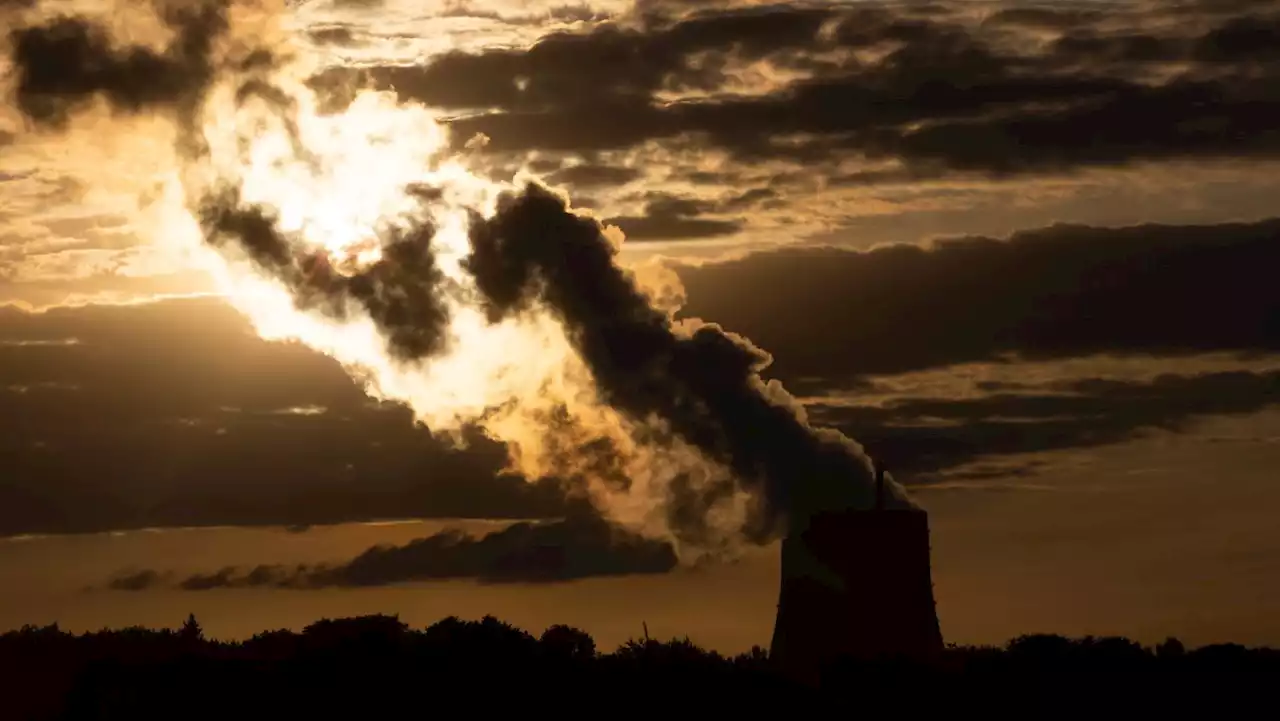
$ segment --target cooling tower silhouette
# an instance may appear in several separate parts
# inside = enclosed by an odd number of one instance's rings
[[[937,657],[944,647],[932,589],[928,517],[919,509],[884,509],[879,502],[872,510],[820,510],[803,519],[783,541],[781,583],[771,654],[780,671],[800,681],[817,682],[823,668],[835,660],[895,657],[924,662]],[[878,474],[878,486],[882,489],[883,477]]]

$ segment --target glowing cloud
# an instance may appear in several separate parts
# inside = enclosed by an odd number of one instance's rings
[[[496,185],[468,171],[466,156],[450,156],[446,129],[430,109],[364,90],[342,111],[325,113],[305,82],[311,71],[277,23],[280,9],[269,4],[221,1],[179,9],[159,3],[157,16],[172,32],[168,45],[121,47],[105,29],[81,18],[33,21],[13,33],[17,104],[36,125],[55,128],[92,109],[96,97],[115,114],[162,112],[176,123],[175,149],[160,189],[148,202],[153,234],[206,270],[264,338],[301,342],[336,359],[375,397],[405,403],[430,430],[462,441],[462,429],[476,427],[510,448],[511,469],[530,478],[559,477],[568,491],[588,496],[607,518],[646,534],[674,540],[685,559],[730,546],[741,538],[767,539],[814,507],[870,505],[873,471],[860,447],[837,432],[809,427],[801,406],[779,385],[759,378],[770,357],[745,340],[706,323],[676,324],[652,299],[671,296],[672,277],[656,273],[652,288],[615,263],[621,235],[567,209],[566,200],[522,178]],[[909,504],[900,488],[891,485],[891,503]],[[144,82],[147,74],[165,80],[155,87]]]

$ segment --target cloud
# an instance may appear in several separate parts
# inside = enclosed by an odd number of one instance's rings
[[[175,587],[192,592],[222,588],[281,588],[304,589],[366,587],[439,580],[472,579],[484,583],[555,583],[591,577],[666,573],[677,567],[676,553],[668,543],[643,538],[611,526],[597,518],[585,515],[541,523],[521,522],[477,538],[451,529],[401,545],[377,545],[343,563],[306,566],[260,565],[244,572],[231,566],[211,573],[193,574],[177,582]],[[135,591],[167,586],[172,574],[148,570],[121,574],[107,584],[109,589]]]
[[[543,177],[545,181],[554,185],[566,184],[578,188],[619,185],[639,179],[642,175],[640,169],[584,163],[561,167]]]
[[[76,393],[5,393],[0,438],[9,470],[0,481],[0,534],[79,531],[146,526],[222,524],[312,524],[394,517],[550,517],[565,512],[558,486],[497,475],[506,462],[503,448],[478,437],[466,453],[449,451],[413,425],[406,409],[371,405],[334,362],[297,345],[268,343],[255,338],[244,319],[213,298],[124,307],[94,306],[34,314],[0,306],[0,363],[0,387],[77,387]],[[1100,353],[1190,355],[1216,351],[1273,352],[1280,350],[1280,295],[1269,275],[1280,259],[1280,221],[1212,226],[1056,227],[1016,234],[1008,239],[956,238],[928,247],[894,246],[863,252],[828,248],[767,251],[737,261],[677,267],[688,292],[687,314],[714,319],[764,344],[775,359],[769,370],[802,396],[824,396],[850,388],[866,404],[884,378],[919,370],[952,368],[959,379],[973,374],[956,364],[985,361],[1030,373],[1034,358],[1065,367],[1063,359]],[[902,472],[935,473],[982,456],[1129,439],[1135,428],[1165,426],[1165,416],[1183,417],[1259,407],[1273,396],[1265,381],[1211,379],[1245,366],[1208,366],[1188,361],[1162,367],[1200,381],[1154,385],[1150,377],[1112,377],[1148,393],[1134,400],[1113,389],[1074,389],[1076,407],[1056,398],[1066,391],[1010,376],[994,376],[968,393],[996,399],[960,407],[931,380],[902,375],[894,409],[845,410],[833,402],[806,399],[813,422],[839,424]],[[1065,369],[1067,379],[1110,378],[1094,368]],[[274,410],[325,407],[320,415],[280,415]],[[28,344],[77,338],[76,345]],[[1156,393],[1174,398],[1162,411]]]
[[[620,216],[609,218],[606,222],[619,227],[630,241],[657,240],[699,240],[733,235],[742,228],[742,223],[738,221],[675,216],[646,215],[642,216]]]
[[[696,202],[663,194],[651,194],[645,205],[643,215],[633,216],[617,216],[609,218],[605,222],[619,227],[624,233],[628,241],[665,240],[698,240],[733,235],[743,228],[743,221],[735,219],[717,219],[700,217],[705,208]]]
[[[378,35],[374,11],[320,16],[306,31],[348,30],[360,43],[359,62],[395,62],[403,55],[427,58],[417,65],[335,69],[321,84],[367,72],[379,84],[446,109],[465,143],[480,126],[495,125],[486,155],[475,157],[505,181],[523,166],[572,191],[576,207],[589,207],[627,231],[640,253],[646,241],[697,241],[669,251],[690,256],[732,243],[736,248],[829,235],[856,226],[867,241],[914,241],[939,231],[997,233],[1063,218],[1088,222],[1208,222],[1269,214],[1275,174],[1267,163],[1276,62],[1265,41],[1275,21],[1267,3],[1024,4],[912,3],[870,3],[748,7],[738,3],[668,3],[589,29],[498,28],[478,35],[432,16],[396,19],[393,34]],[[55,217],[63,203],[34,198],[0,234],[23,238],[0,250],[1,299],[50,306],[69,297],[142,296],[207,281],[187,274],[151,281],[159,260],[127,263],[120,246],[145,240],[122,233],[75,233],[76,252],[35,257],[36,247],[70,242],[29,221],[35,213]],[[653,216],[633,197],[639,188],[719,200],[693,216]],[[502,46],[436,55],[436,50],[406,50],[415,33],[432,46],[495,44]],[[546,32],[540,43],[521,48],[531,32]],[[1078,113],[1095,113],[1100,126],[1092,128]]]
[[[225,1],[213,0],[192,5],[157,7],[164,22],[177,36],[162,53],[139,45],[119,50],[101,27],[76,17],[59,17],[46,24],[21,27],[11,33],[12,55],[17,71],[16,97],[18,108],[34,122],[57,126],[64,124],[72,111],[95,95],[103,97],[117,110],[130,112],[161,105],[173,106],[181,113],[193,113],[216,71],[211,60],[215,43],[228,28]]]
[[[356,36],[351,27],[344,25],[329,25],[308,30],[308,36],[314,43],[325,45],[354,45],[357,41]]]
[[[739,484],[752,495],[743,533],[757,542],[772,538],[787,522],[803,524],[809,515],[828,509],[871,507],[876,488],[872,463],[857,442],[832,430],[810,425],[799,402],[778,384],[761,378],[772,357],[745,337],[708,322],[675,323],[667,312],[654,306],[631,272],[616,262],[617,248],[594,219],[568,212],[563,198],[532,182],[519,192],[503,193],[492,218],[472,218],[470,255],[465,260],[492,323],[543,303],[563,324],[605,404],[640,423],[653,419],[662,424],[644,432],[671,445],[671,436],[732,473],[729,479],[714,476],[701,488],[677,480],[670,485],[674,499],[666,509],[671,530],[696,538],[709,528],[716,504],[733,497]],[[890,485],[884,501],[896,507],[912,507],[900,488]]]
[[[214,288],[207,274],[197,271],[135,275],[124,275],[114,272],[82,274],[85,269],[78,269],[79,273],[73,277],[53,277],[0,284],[0,306],[41,310],[87,306],[126,305],[158,301],[167,298],[194,297],[213,294]]]
[[[121,573],[109,580],[106,587],[112,590],[131,591],[139,591],[159,586],[167,582],[173,575],[149,569],[144,569],[138,571]]]
[[[502,475],[507,453],[497,443],[472,435],[468,451],[458,452],[414,424],[410,411],[396,405],[371,403],[335,362],[302,346],[258,340],[242,317],[214,298],[167,301],[137,306],[90,306],[31,313],[0,306],[0,349],[0,453],[7,469],[0,477],[0,536],[32,532],[83,532],[154,526],[315,524],[402,517],[538,518],[562,515],[567,507],[558,484]],[[310,415],[278,411],[322,408],[327,412]],[[75,393],[36,392],[74,386]],[[10,386],[28,389],[27,393],[6,392]],[[73,337],[78,344],[51,344]]]
[[[930,246],[894,245],[861,252],[835,248],[794,248],[757,253],[735,261],[676,267],[689,295],[683,315],[713,319],[769,348],[775,359],[771,372],[790,382],[812,377],[828,382],[868,374],[888,374],[995,358],[1010,352],[1033,357],[1066,357],[1106,352],[1167,353],[1280,349],[1280,293],[1268,271],[1280,262],[1280,219],[1259,222],[1196,226],[1143,225],[1115,229],[1065,225],[1015,233],[1007,239],[970,237],[939,240]]]
[[[436,17],[480,19],[515,25],[544,25],[558,23],[585,23],[603,20],[610,16],[607,12],[595,10],[585,3],[573,5],[567,4],[554,6],[535,12],[520,14],[504,14],[496,10],[481,9],[464,0],[447,0],[444,8]]]
[[[1033,475],[1038,466],[991,465],[991,459],[1075,448],[1095,447],[1129,441],[1150,430],[1185,431],[1197,420],[1218,415],[1246,415],[1280,406],[1280,370],[1238,370],[1193,374],[1166,373],[1148,381],[1079,377],[1025,384],[1016,390],[1001,390],[972,397],[905,397],[883,406],[812,403],[808,406],[815,419],[857,435],[875,457],[894,471],[896,477],[914,482]]]
[[[421,65],[331,71],[315,81],[323,87],[358,74],[403,96],[465,113],[453,123],[459,142],[483,132],[493,152],[535,149],[577,152],[627,148],[692,134],[705,146],[721,148],[747,163],[780,158],[801,163],[844,157],[901,162],[919,173],[974,172],[997,176],[1109,166],[1149,160],[1238,157],[1273,158],[1280,154],[1280,97],[1275,90],[1280,71],[1273,40],[1280,31],[1280,16],[1269,3],[1240,3],[1227,8],[1207,1],[1188,5],[1072,5],[1058,9],[1012,7],[985,17],[957,2],[929,6],[897,3],[711,8],[680,18],[602,24],[582,33],[553,32],[529,48],[447,53]]]

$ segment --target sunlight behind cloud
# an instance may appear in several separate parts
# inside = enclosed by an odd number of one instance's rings
[[[584,493],[610,519],[651,536],[670,537],[665,515],[675,478],[683,478],[695,488],[726,479],[726,471],[666,432],[656,419],[630,420],[601,401],[590,373],[555,315],[538,304],[495,323],[485,315],[473,275],[462,266],[470,252],[469,213],[493,214],[499,193],[520,183],[495,183],[469,170],[467,155],[452,155],[445,128],[434,113],[423,105],[398,103],[392,94],[362,90],[347,108],[327,115],[304,80],[313,68],[304,55],[279,63],[268,71],[251,67],[249,82],[233,73],[219,80],[203,104],[198,138],[180,138],[168,171],[141,207],[148,233],[165,252],[209,273],[217,288],[265,339],[302,343],[339,361],[373,398],[405,404],[430,431],[463,445],[467,428],[477,428],[508,447],[512,470],[528,478],[576,479],[573,492]],[[409,358],[396,351],[384,325],[351,296],[331,298],[341,307],[312,308],[299,299],[296,277],[264,265],[249,243],[216,244],[193,210],[225,192],[234,192],[237,206],[263,212],[288,248],[289,274],[318,262],[356,283],[366,282],[392,243],[429,228],[429,251],[443,280],[440,296],[447,322],[439,350]],[[744,494],[729,495],[708,506],[709,526],[730,537],[741,527],[749,504]],[[672,277],[649,274],[664,287],[649,289],[654,295],[671,294]],[[276,33],[269,22],[256,29],[266,38]],[[686,546],[681,555],[695,559],[700,549]]]

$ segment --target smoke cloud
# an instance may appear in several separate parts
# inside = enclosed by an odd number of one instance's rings
[[[191,4],[157,0],[154,11],[175,37],[162,52],[143,45],[117,46],[105,29],[79,17],[57,17],[49,22],[15,29],[11,37],[13,62],[19,73],[15,94],[17,108],[36,125],[55,129],[65,127],[70,116],[94,98],[104,98],[114,110],[133,113],[166,108],[174,112],[183,155],[197,157],[210,152],[199,136],[199,113],[220,74],[235,79],[234,98],[240,105],[257,98],[276,111],[298,153],[308,159],[292,115],[297,109],[286,90],[270,82],[268,71],[283,60],[261,42],[218,47],[231,28],[229,13],[236,0],[203,0]],[[337,272],[326,253],[304,247],[281,230],[270,210],[244,201],[238,187],[218,184],[195,194],[196,214],[210,244],[221,249],[232,242],[265,274],[286,285],[300,310],[319,311],[336,320],[347,320],[350,306],[362,308],[386,334],[388,350],[397,358],[424,358],[442,349],[448,318],[440,290],[444,282],[429,245],[435,229],[423,220],[408,229],[390,228],[383,239],[381,259],[354,275]],[[242,6],[259,7],[256,2],[241,2]]]
[[[437,266],[431,246],[435,228],[425,222],[406,231],[393,230],[383,244],[381,258],[360,272],[348,276],[337,272],[325,252],[298,253],[299,244],[280,232],[273,217],[264,209],[242,204],[234,193],[205,198],[198,215],[209,242],[218,248],[234,242],[263,271],[287,286],[299,310],[318,310],[337,320],[346,320],[352,303],[363,309],[384,335],[388,352],[398,359],[411,360],[429,357],[443,349],[449,318],[443,299],[443,288],[448,284]]]
[[[777,382],[765,382],[760,375],[773,359],[745,339],[706,322],[677,327],[668,315],[654,308],[631,276],[616,263],[616,247],[604,236],[597,221],[568,212],[564,200],[536,184],[529,184],[522,193],[505,195],[492,219],[474,218],[471,233],[473,252],[465,264],[475,276],[492,319],[523,310],[535,299],[543,301],[564,321],[572,342],[592,372],[605,402],[635,418],[658,417],[678,436],[733,471],[738,480],[763,492],[768,515],[752,530],[764,537],[775,531],[784,511],[798,515],[830,507],[864,508],[873,504],[874,468],[860,446],[837,432],[809,427],[802,406]],[[905,502],[900,492],[891,500]]]
[[[157,16],[174,34],[166,49],[116,45],[106,30],[83,18],[61,18],[21,27],[11,37],[13,64],[18,68],[17,107],[36,125],[55,129],[97,97],[118,111],[167,113],[178,127],[186,202],[208,246],[230,261],[247,259],[254,273],[286,291],[295,310],[339,324],[366,323],[377,332],[384,373],[436,373],[444,359],[457,360],[456,340],[480,337],[485,329],[520,323],[539,330],[522,350],[488,342],[471,347],[452,368],[460,373],[498,352],[555,353],[547,327],[557,328],[569,356],[537,379],[487,400],[468,420],[511,447],[513,469],[532,477],[554,475],[590,497],[610,519],[695,547],[714,547],[729,536],[764,541],[819,509],[870,507],[874,490],[872,463],[857,443],[835,431],[811,427],[800,404],[777,383],[761,376],[772,360],[767,352],[711,323],[674,320],[618,261],[616,240],[595,219],[570,211],[565,200],[533,181],[498,195],[495,208],[449,196],[459,177],[421,170],[423,178],[396,188],[395,216],[347,228],[338,248],[317,242],[281,208],[252,197],[254,152],[271,129],[278,131],[298,168],[307,173],[334,172],[300,129],[304,86],[279,80],[286,57],[267,49],[267,37],[239,28],[230,0],[212,0],[198,5],[157,5]],[[217,103],[257,112],[229,147],[210,144],[208,117],[226,110]],[[399,396],[423,418],[435,395],[405,392]],[[293,208],[315,213],[344,198],[305,197]],[[888,505],[910,506],[902,489],[890,483]],[[510,372],[502,369],[483,379],[498,385]],[[453,217],[465,220],[466,232],[446,226]],[[381,174],[384,168],[355,166],[361,174]],[[353,376],[379,375],[367,368],[353,368]],[[481,312],[474,328],[463,314]],[[387,384],[375,376],[370,392]]]

